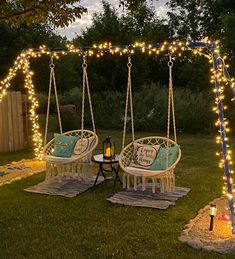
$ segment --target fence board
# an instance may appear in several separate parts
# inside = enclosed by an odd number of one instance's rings
[[[25,141],[24,142],[24,137],[23,120],[23,100],[22,96],[20,92],[17,92],[17,102],[18,118],[18,130],[19,144],[19,148],[24,147]]]
[[[26,121],[26,112],[23,115],[23,109],[26,111],[26,106],[25,101],[22,95],[19,91],[11,91],[13,92],[8,92],[7,96],[5,96],[0,104],[0,152],[14,151],[22,149],[25,147],[27,137],[26,130],[24,125],[24,121]]]

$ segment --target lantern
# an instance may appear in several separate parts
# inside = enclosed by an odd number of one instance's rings
[[[105,140],[103,142],[103,155],[104,159],[112,159],[115,155],[115,144],[112,140],[112,137],[111,136],[107,136]]]
[[[217,210],[216,205],[215,204],[211,204],[210,211],[210,225],[209,230],[212,231],[213,230],[214,222],[214,217],[216,216]]]

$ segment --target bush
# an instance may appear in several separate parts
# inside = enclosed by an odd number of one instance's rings
[[[205,91],[198,92],[182,88],[174,88],[175,111],[176,117],[177,131],[181,132],[196,133],[208,133],[215,130],[214,123],[216,116],[211,110],[214,100],[213,101],[214,96]],[[167,120],[168,92],[168,88],[167,87],[154,84],[144,85],[140,90],[133,92],[133,99],[135,130],[145,130],[158,132],[161,131],[166,132]],[[107,90],[107,91],[92,93],[92,101],[96,127],[103,129],[123,129],[123,123],[125,104],[125,94],[115,91]],[[81,89],[75,88],[59,96],[61,104],[74,104],[77,108],[77,113],[74,115],[63,112],[62,116],[63,126],[64,130],[69,130],[77,128],[80,128],[81,110]],[[85,127],[91,128],[90,110],[89,109],[88,101],[86,99],[85,106]],[[47,96],[39,93],[40,110],[45,113],[47,101],[46,102]],[[52,113],[56,111],[55,108],[54,96],[52,99]],[[128,127],[130,127],[130,122],[128,122]]]

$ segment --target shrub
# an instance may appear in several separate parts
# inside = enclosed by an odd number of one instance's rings
[[[211,110],[214,100],[214,96],[206,91],[193,91],[189,89],[181,88],[175,88],[174,93],[175,109],[177,129],[179,132],[198,133],[208,133],[215,130],[214,123],[216,116]],[[145,130],[158,132],[161,131],[166,132],[167,120],[168,92],[168,88],[165,86],[161,86],[158,84],[152,84],[148,85],[144,85],[140,90],[133,92],[134,121],[136,130]],[[122,129],[123,123],[125,104],[125,94],[117,91],[107,90],[105,91],[92,93],[92,102],[96,125],[97,128],[106,129]],[[80,128],[81,110],[81,89],[75,88],[59,96],[61,104],[75,104],[78,112],[74,115],[63,112],[62,117],[64,130],[69,130],[77,128]],[[85,109],[85,127],[90,128],[91,126],[90,112],[88,102],[86,96]],[[46,112],[47,96],[39,93],[40,111]],[[55,114],[55,101],[53,96],[51,112]],[[130,122],[128,122],[128,129],[130,126]]]

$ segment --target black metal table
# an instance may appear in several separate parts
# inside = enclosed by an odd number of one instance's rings
[[[122,183],[120,179],[118,174],[119,172],[119,159],[118,155],[115,155],[115,157],[111,159],[105,159],[103,158],[103,154],[99,154],[94,156],[93,155],[92,160],[93,162],[99,164],[99,170],[97,174],[97,176],[94,183],[93,187],[95,187],[96,184],[99,176],[100,176],[100,173],[104,178],[106,183],[107,181],[107,177],[106,179],[105,172],[115,173],[114,186],[115,189],[116,183],[118,180],[121,185]],[[104,168],[105,165],[109,165],[110,169],[108,169]],[[116,165],[117,165],[117,167],[113,166]]]

